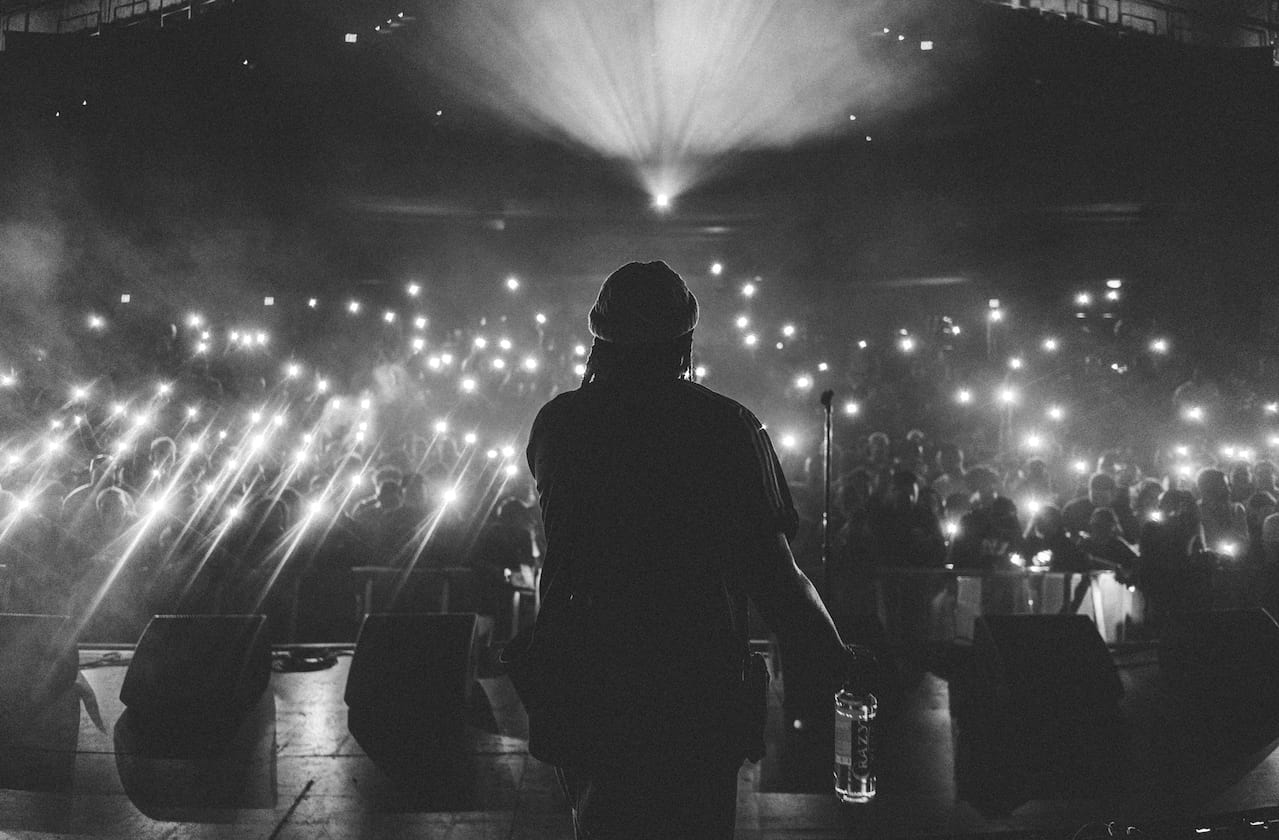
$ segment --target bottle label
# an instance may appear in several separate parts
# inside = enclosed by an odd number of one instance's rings
[[[852,716],[842,711],[837,711],[835,718],[834,753],[836,762],[840,764],[849,765],[853,764],[853,732],[854,726]]]

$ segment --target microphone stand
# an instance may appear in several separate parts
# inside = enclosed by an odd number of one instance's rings
[[[831,597],[832,589],[830,526],[832,465],[832,402],[834,391],[829,389],[822,392],[820,399],[824,410],[824,500],[822,522],[822,556],[824,596]]]

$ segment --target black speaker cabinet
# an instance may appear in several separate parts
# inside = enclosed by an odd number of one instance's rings
[[[409,769],[423,767],[426,759],[458,753],[466,731],[466,717],[476,679],[476,615],[468,613],[385,614],[368,614],[362,623],[345,690],[349,731],[373,761],[394,777],[404,776]]]
[[[426,712],[447,717],[464,717],[475,682],[476,672],[475,632],[476,616],[471,613],[388,614],[367,614],[360,630],[345,690],[345,700],[349,708],[411,710],[415,715]]]
[[[271,659],[265,615],[157,615],[152,618],[139,640],[121,688],[120,699],[142,721],[152,717],[225,719],[244,714],[256,704],[270,681]]]
[[[952,709],[956,729],[956,770],[959,795],[986,811],[1006,811],[1033,798],[1094,797],[1113,789],[1128,744],[1120,704],[1124,691],[1110,654],[1091,619],[1077,615],[985,616],[976,622],[971,659],[952,682]]]

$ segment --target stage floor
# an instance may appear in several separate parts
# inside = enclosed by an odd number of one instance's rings
[[[397,779],[393,763],[376,764],[348,732],[343,692],[351,658],[343,655],[331,670],[274,674],[263,702],[235,732],[224,733],[224,757],[210,761],[157,752],[137,736],[118,698],[128,652],[115,664],[102,664],[102,650],[81,653],[82,670],[101,710],[102,730],[81,706],[67,713],[68,726],[50,724],[43,750],[7,750],[0,758],[0,835],[147,838],[446,838],[456,840],[572,837],[570,822],[550,768],[527,755],[523,712],[504,677],[483,678],[462,755],[449,770],[447,784]],[[1067,838],[1085,823],[1115,819],[1139,822],[1271,807],[1279,798],[1279,733],[1253,733],[1230,740],[1215,736],[1179,759],[1182,743],[1168,736],[1179,723],[1161,686],[1153,654],[1146,652],[1119,658],[1126,717],[1132,721],[1130,744],[1115,747],[1113,758],[1122,769],[1120,784],[1090,798],[1038,798],[1004,814],[983,813],[958,797],[948,682],[931,673],[916,674],[881,721],[880,794],[873,806],[842,806],[830,792],[830,732],[818,724],[796,734],[781,721],[780,683],[775,683],[770,725],[770,754],[760,765],[744,765],[739,778],[738,838],[839,838],[1004,833]]]

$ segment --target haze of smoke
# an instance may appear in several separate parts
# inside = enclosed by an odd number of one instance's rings
[[[675,194],[691,185],[718,158],[734,151],[786,146],[846,127],[848,111],[915,95],[919,83],[908,76],[889,74],[862,53],[868,35],[883,26],[882,3],[733,0],[651,0],[601,3],[590,0],[467,0],[432,13],[438,43],[428,45],[430,65],[463,93],[521,126],[574,143],[632,165],[649,191]]]
[[[144,176],[127,200],[116,200],[108,207],[90,197],[96,193],[119,195],[114,173],[102,173],[71,154],[58,154],[26,142],[0,172],[9,174],[0,192],[0,296],[7,326],[0,338],[0,371],[16,370],[29,385],[58,386],[107,366],[126,375],[152,369],[152,343],[171,323],[179,323],[187,312],[200,311],[210,318],[242,316],[249,327],[265,293],[286,298],[304,280],[321,284],[326,277],[325,250],[301,220],[273,218],[236,187],[178,175]],[[90,312],[107,317],[106,331],[94,333],[86,326]],[[126,308],[118,305],[121,292],[134,298]],[[274,310],[261,310],[265,320]]]

